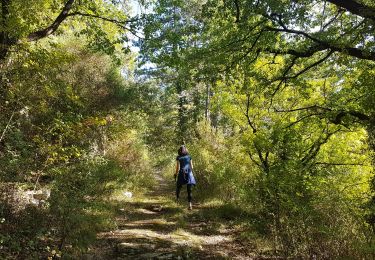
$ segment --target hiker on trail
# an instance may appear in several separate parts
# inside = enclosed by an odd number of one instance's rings
[[[176,170],[174,176],[177,181],[176,182],[176,198],[178,202],[180,192],[183,185],[187,184],[187,192],[188,196],[189,210],[193,209],[192,208],[192,186],[196,184],[196,182],[192,172],[193,168],[192,159],[188,153],[188,152],[187,148],[183,145],[179,148],[178,153],[178,155],[176,159],[177,163],[176,166]]]

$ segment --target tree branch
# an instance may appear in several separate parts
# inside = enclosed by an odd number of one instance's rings
[[[323,31],[330,25],[335,21],[337,20],[337,18],[341,16],[344,12],[344,10],[343,9],[339,9],[337,12],[337,14],[330,20],[324,25],[323,24],[320,30],[321,31]]]
[[[262,165],[255,160],[252,155],[250,151],[248,151],[248,154],[252,162],[254,162],[258,167],[262,167]]]
[[[320,51],[326,50],[329,48],[328,47],[316,44],[314,44],[305,50],[285,49],[276,49],[268,48],[258,49],[261,50],[261,51],[273,54],[281,55],[285,55],[287,54],[295,56],[299,58],[305,58],[313,56],[316,53]]]
[[[141,20],[138,18],[127,20],[122,21],[110,18],[105,17],[98,15],[85,13],[79,12],[74,12],[67,15],[70,16],[82,16],[86,17],[95,18],[110,22],[122,27],[126,26],[124,25],[126,24],[135,22]]]
[[[315,109],[320,109],[325,110],[332,111],[331,109],[323,107],[317,105],[314,105],[310,106],[298,108],[286,110],[281,110],[275,109],[275,112],[292,112],[304,110]]]
[[[322,162],[317,162],[314,164],[319,165],[325,165],[340,166],[372,166],[370,165],[369,165],[361,163],[338,163]]]
[[[283,26],[282,27],[284,28],[277,28],[268,26],[267,25],[266,30],[270,31],[283,33],[287,33],[304,36],[305,38],[310,40],[313,41],[318,49],[319,50],[329,49],[335,52],[343,53],[353,57],[356,57],[360,59],[370,60],[375,61],[375,52],[373,51],[368,51],[361,49],[353,47],[345,46],[337,46],[332,43],[327,42],[317,38],[303,31],[296,30],[292,29],[289,29]],[[293,51],[291,50],[287,50],[285,51],[280,51],[288,54],[292,54],[293,56]]]
[[[292,123],[292,125],[303,120],[304,119],[310,116],[317,115],[324,115],[324,113],[330,113],[332,116],[332,113],[338,113],[333,117],[329,115],[325,115],[326,118],[329,118],[330,121],[335,124],[342,124],[342,119],[346,116],[351,116],[356,118],[362,123],[368,123],[370,120],[370,116],[369,116],[358,111],[351,110],[347,111],[343,110],[334,110],[330,108],[320,106],[316,105],[311,105],[313,106],[310,106],[298,108],[286,110],[281,110],[275,109],[275,112],[282,112],[284,113],[301,111],[306,110],[312,110],[317,111],[316,114],[313,114],[305,116],[295,122]],[[319,110],[321,111],[323,112],[319,112]]]
[[[266,154],[266,158],[264,158],[261,150],[255,142],[254,141],[254,146],[258,155],[259,159],[260,159],[262,168],[263,168],[266,173],[269,173],[270,168],[269,170],[268,155],[268,151]]]
[[[249,114],[250,102],[250,96],[248,93],[247,98],[246,112],[245,115],[247,119],[249,125],[252,129],[254,134],[257,132],[256,128],[251,119]]]
[[[375,21],[375,8],[366,5],[353,0],[326,0],[329,2],[337,6],[345,9],[353,14],[360,16],[364,18],[367,18],[372,20]]]
[[[6,20],[9,14],[9,8],[10,0],[1,0],[1,13],[0,22],[1,20],[0,29],[0,60],[2,60],[6,57],[9,50],[9,44],[10,46],[12,42],[15,42],[15,40],[11,39],[9,36],[8,32],[5,31],[6,25]]]
[[[294,79],[296,78],[307,71],[323,62],[330,57],[333,53],[333,51],[330,51],[329,53],[322,58],[306,67],[300,71],[295,74],[291,76],[287,76],[281,79],[284,79],[282,80],[290,79]]]
[[[49,26],[43,29],[31,33],[27,36],[28,41],[36,41],[40,39],[44,38],[54,33],[59,27],[68,17],[75,16],[81,16],[99,19],[109,22],[113,23],[122,28],[127,30],[137,37],[140,38],[135,31],[130,28],[126,26],[126,24],[138,21],[138,18],[134,19],[127,20],[121,21],[115,19],[109,18],[94,14],[83,13],[78,11],[76,12],[69,13],[71,10],[75,1],[76,0],[68,0],[60,13],[53,23]]]
[[[141,20],[139,18],[131,19],[122,21],[98,15],[85,13],[79,12],[75,12],[73,13],[68,14],[68,16],[80,16],[98,19],[109,22],[115,24],[121,28],[124,29],[128,30],[128,31],[138,38],[142,39],[142,37],[137,34],[138,33],[129,27],[125,25],[131,23]]]
[[[72,8],[75,0],[68,0],[60,13],[53,23],[49,26],[43,29],[31,33],[27,36],[28,41],[36,41],[40,39],[44,38],[54,33],[59,27],[64,20],[69,16],[69,12]]]
[[[15,109],[14,109],[10,117],[10,119],[9,119],[7,124],[3,131],[1,136],[0,137],[0,142],[2,141],[4,137],[6,132],[10,126],[11,123],[15,113]]]
[[[305,166],[316,157],[321,148],[321,146],[328,142],[328,141],[332,135],[340,131],[342,129],[338,129],[334,131],[326,134],[326,135],[323,139],[322,135],[311,147],[308,152],[301,160],[302,165]]]
[[[323,114],[321,113],[313,113],[302,117],[286,126],[285,129],[289,128],[298,123],[308,118],[314,116],[318,116]]]
[[[271,104],[272,106],[272,102],[273,98],[280,89],[282,85],[282,83],[286,81],[287,76],[286,76],[288,73],[293,67],[295,65],[298,58],[299,57],[294,56],[291,61],[287,68],[284,71],[282,75],[283,76],[278,77],[276,80],[272,80],[272,82],[279,81],[279,83],[276,87],[272,94],[271,95],[272,99],[271,100]]]
[[[354,110],[349,111],[345,111],[341,110],[343,111],[338,111],[338,113],[335,118],[330,121],[335,124],[342,124],[342,120],[344,116],[350,115],[358,119],[362,122],[367,122],[371,119],[370,118],[369,116],[364,114],[357,111],[352,111]]]
[[[296,62],[299,57],[295,55],[292,59],[292,60],[288,66],[284,71],[281,76],[280,76],[270,82],[275,82],[279,81],[278,85],[276,87],[272,93],[271,95],[272,99],[280,89],[282,85],[282,82],[286,84],[287,80],[292,79],[294,79],[298,77],[309,70],[315,67],[326,60],[327,59],[334,53],[333,51],[329,51],[325,56],[313,63],[307,66],[303,69],[293,75],[288,76],[288,74],[296,63]],[[272,105],[272,101],[271,99],[271,103]]]
[[[365,182],[361,182],[347,185],[348,186],[343,187],[343,189],[341,189],[341,192],[343,192],[348,188],[349,188],[359,185],[368,184],[368,181],[363,181]]]
[[[234,2],[236,9],[236,21],[234,22],[239,23],[240,21],[240,8],[238,0],[234,0]]]

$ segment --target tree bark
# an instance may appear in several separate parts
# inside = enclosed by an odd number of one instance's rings
[[[35,41],[48,36],[54,33],[59,27],[64,20],[69,16],[69,12],[72,8],[75,0],[68,0],[60,13],[53,23],[49,26],[43,29],[34,32],[29,34],[27,38],[30,41]]]
[[[210,83],[206,83],[206,92],[205,109],[205,117],[206,121],[209,121],[210,113],[209,109],[210,103]]]
[[[367,127],[368,139],[368,143],[370,151],[373,152],[372,157],[372,164],[374,169],[375,167],[375,119],[375,115],[372,115],[371,119]],[[375,231],[375,213],[374,209],[375,205],[375,196],[372,196],[369,207],[370,211],[368,219],[369,224],[372,226],[373,231]],[[370,183],[371,191],[375,192],[375,175],[373,175]]]
[[[0,39],[0,61],[5,60],[10,48],[15,45],[16,45],[19,39],[11,38],[7,30],[7,21],[9,14],[9,7],[11,3],[11,0],[0,0],[1,6],[1,16],[0,20],[1,24]],[[65,4],[59,15],[57,17],[52,24],[45,28],[36,31],[31,33],[27,37],[27,41],[36,41],[40,39],[44,38],[54,33],[59,27],[64,20],[69,16],[69,12],[72,8],[75,0],[68,0]]]
[[[375,8],[362,4],[352,0],[329,0],[327,1],[337,6],[345,9],[353,14],[355,14],[364,18],[367,18],[372,20],[375,21]]]
[[[305,37],[307,41],[308,39],[314,43],[308,48],[307,48],[305,52],[301,51],[295,51],[294,49],[284,50],[273,50],[275,54],[289,54],[293,55],[297,57],[308,57],[316,52],[324,50],[331,50],[332,52],[336,52],[341,53],[364,60],[368,60],[375,61],[375,52],[355,47],[335,45],[334,43],[328,42],[318,38],[304,31],[286,28],[287,27],[279,28],[266,26],[265,30],[267,31],[279,33],[287,33],[293,35],[297,35]]]
[[[187,113],[185,106],[186,102],[186,98],[183,90],[184,90],[181,80],[182,79],[178,79],[176,83],[176,91],[178,95],[178,124],[179,140],[183,140],[186,141],[185,139],[186,133],[188,129],[187,125],[188,121],[186,113]]]
[[[4,60],[6,58],[9,48],[8,46],[10,41],[9,36],[7,31],[6,33],[6,28],[7,18],[9,14],[9,8],[10,0],[1,0],[1,22],[0,41],[0,60]]]

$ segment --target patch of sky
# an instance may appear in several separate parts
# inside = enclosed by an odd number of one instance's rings
[[[137,17],[141,19],[143,15],[148,14],[153,12],[152,4],[148,4],[146,5],[144,1],[140,0],[132,0],[128,1],[123,1],[124,3],[121,8],[123,8],[128,12],[130,19],[137,18]],[[139,27],[135,30],[126,32],[126,36],[128,40],[123,43],[124,47],[128,49],[138,57],[140,50],[140,39],[144,38],[143,27]],[[156,68],[156,65],[150,62],[145,62],[141,65],[138,61],[138,67],[137,72],[152,70]],[[123,78],[129,78],[130,73],[126,71],[122,71]],[[134,75],[135,77],[139,77],[141,75]]]

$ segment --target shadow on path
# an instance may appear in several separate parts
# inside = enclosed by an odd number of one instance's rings
[[[173,183],[168,184],[162,177],[158,175],[157,180],[159,184],[156,189],[147,194],[145,198],[134,198],[126,202],[123,209],[119,208],[116,220],[117,229],[98,234],[97,242],[84,259],[256,259],[249,254],[248,250],[232,237],[234,230],[224,223],[221,223],[205,218],[205,213],[211,209],[197,204],[190,212],[187,208],[187,203],[174,203]]]

